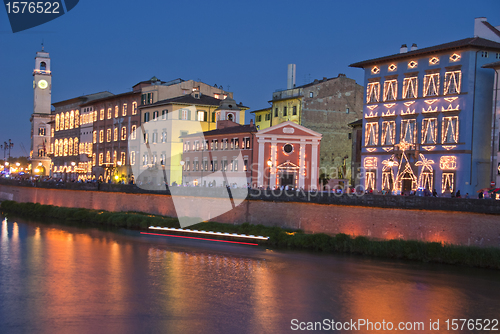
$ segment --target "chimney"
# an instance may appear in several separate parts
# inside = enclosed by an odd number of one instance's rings
[[[483,22],[487,22],[487,18],[485,17],[477,17],[479,18],[475,18],[474,27],[474,37],[483,37],[484,32],[489,30],[488,27],[487,29],[483,23]]]
[[[411,47],[411,51],[416,51],[418,48],[416,43],[413,43]]]
[[[400,53],[407,53],[408,51],[407,45],[405,44],[403,44],[400,49]]]
[[[250,119],[250,125],[249,123],[250,127],[253,127],[254,124],[253,119]]]
[[[291,89],[295,87],[296,81],[296,64],[288,64],[287,83],[287,89]]]

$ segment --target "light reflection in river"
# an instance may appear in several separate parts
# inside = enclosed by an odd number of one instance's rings
[[[145,333],[149,332],[176,333],[273,333],[290,332],[290,321],[295,318],[301,321],[320,321],[330,319],[345,321],[362,318],[378,321],[422,321],[428,324],[429,319],[468,318],[495,318],[500,308],[499,272],[447,266],[394,262],[353,257],[266,250],[262,248],[148,236],[141,236],[138,232],[124,231],[119,233],[72,227],[4,220],[1,227],[0,244],[0,332],[13,333]]]

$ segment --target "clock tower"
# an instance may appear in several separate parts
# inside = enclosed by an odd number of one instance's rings
[[[51,127],[53,118],[51,114],[51,67],[49,53],[44,51],[43,45],[42,50],[36,53],[35,62],[35,68],[33,72],[34,106],[33,113],[30,119],[31,123],[31,149],[32,175],[46,176],[50,175],[51,161],[50,157],[51,141]]]

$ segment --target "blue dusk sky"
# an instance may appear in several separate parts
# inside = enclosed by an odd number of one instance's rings
[[[11,138],[15,145],[12,156],[25,155],[20,148],[21,142],[29,153],[30,147],[30,116],[33,110],[32,74],[35,53],[40,50],[42,41],[51,58],[52,82],[52,103],[91,93],[107,91],[117,94],[129,91],[134,84],[155,76],[166,82],[176,78],[200,80],[211,85],[217,84],[233,92],[235,99],[254,110],[267,107],[273,91],[286,88],[287,63],[297,64],[297,85],[343,73],[363,85],[363,70],[348,67],[350,63],[397,53],[401,45],[416,43],[421,48],[473,36],[474,17],[485,16],[494,27],[500,25],[500,0],[408,1],[395,0],[359,1],[236,1],[169,1],[161,0],[129,1],[80,0],[77,6],[66,14],[50,22],[22,32],[12,33],[5,8],[0,11],[0,115],[0,144]]]

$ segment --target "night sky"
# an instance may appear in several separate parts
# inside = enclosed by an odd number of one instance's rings
[[[166,82],[176,78],[199,80],[211,85],[217,84],[234,93],[235,99],[254,110],[267,107],[274,91],[286,88],[287,63],[297,63],[297,85],[343,73],[362,84],[363,70],[347,67],[351,63],[382,56],[398,53],[401,45],[416,43],[421,48],[473,36],[474,17],[485,16],[494,27],[500,25],[500,0],[417,1],[290,1],[138,1],[80,0],[77,6],[65,15],[43,25],[18,33],[12,33],[5,9],[0,9],[0,115],[0,144],[11,138],[15,145],[12,156],[24,155],[20,143],[30,152],[30,116],[33,110],[32,74],[35,53],[40,50],[42,40],[51,57],[52,103],[86,94],[107,91],[117,94],[129,91],[134,84],[155,76]]]

